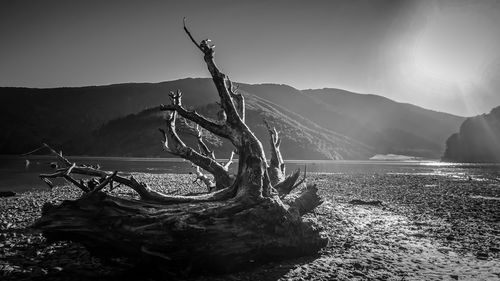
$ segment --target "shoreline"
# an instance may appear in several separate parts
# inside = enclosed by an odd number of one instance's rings
[[[337,174],[331,175],[313,174],[308,176],[307,182],[317,182],[320,194],[325,201],[312,216],[319,220],[330,240],[329,245],[315,257],[308,257],[263,265],[246,271],[223,275],[193,277],[185,280],[302,280],[350,280],[354,279],[395,280],[429,280],[489,280],[500,279],[500,205],[497,201],[484,198],[500,198],[500,183],[492,181],[469,181],[433,175],[385,175],[375,174],[357,175]],[[91,257],[85,249],[76,243],[64,242],[49,244],[39,234],[35,234],[26,229],[40,214],[40,209],[44,202],[56,202],[77,197],[79,193],[76,188],[58,187],[51,191],[40,190],[22,193],[15,197],[0,198],[0,276],[5,280],[33,280],[43,278],[59,280],[99,280],[132,277],[126,269]],[[200,187],[192,184],[192,175],[162,174],[141,174],[134,174],[157,190],[179,194],[200,191]],[[132,190],[118,189],[114,191],[124,196],[135,196]],[[357,204],[352,200],[378,201],[382,204]]]

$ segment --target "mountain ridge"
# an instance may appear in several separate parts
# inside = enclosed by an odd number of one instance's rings
[[[307,131],[305,140],[308,145],[317,145],[323,147],[314,149],[336,159],[365,158],[382,153],[408,154],[413,156],[440,157],[443,149],[439,139],[449,132],[455,132],[464,118],[446,113],[436,112],[416,106],[403,104],[381,96],[369,94],[360,94],[338,89],[326,88],[330,92],[334,91],[345,93],[342,101],[336,96],[327,96],[318,92],[325,89],[299,90],[287,85],[270,83],[258,84],[235,83],[240,91],[247,97],[249,106],[257,106],[255,114],[275,112],[276,118],[282,118],[286,128],[293,123]],[[49,88],[0,87],[0,116],[6,137],[0,138],[0,153],[23,153],[41,142],[50,142],[56,145],[63,146],[70,144],[69,152],[77,150],[81,153],[86,153],[78,145],[91,149],[92,144],[78,144],[78,139],[83,139],[106,125],[110,121],[168,102],[168,91],[180,89],[184,93],[183,100],[185,107],[198,108],[218,101],[218,94],[210,78],[185,78],[157,83],[127,83],[98,86]],[[402,124],[388,125],[390,119],[401,119],[408,114],[415,117],[416,121],[406,118]],[[392,115],[381,115],[376,112],[384,108],[393,108]],[[432,129],[419,128],[418,120],[427,120],[425,126]],[[338,155],[333,153],[336,148],[343,152]],[[422,130],[418,135],[413,131]],[[371,110],[373,115],[366,115]],[[369,101],[374,98],[377,102]]]

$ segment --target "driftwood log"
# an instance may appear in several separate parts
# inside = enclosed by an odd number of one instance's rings
[[[233,86],[228,76],[220,71],[214,60],[214,47],[207,38],[198,44],[184,24],[184,31],[201,52],[219,94],[222,118],[212,120],[185,108],[182,103],[182,92],[170,92],[171,103],[160,108],[167,112],[166,129],[162,130],[164,149],[169,152],[192,162],[196,169],[196,177],[207,185],[209,193],[192,196],[167,195],[156,191],[132,177],[121,176],[119,172],[104,171],[94,167],[78,165],[46,145],[59,160],[55,173],[39,176],[51,186],[50,178],[64,178],[84,192],[80,199],[63,201],[60,205],[44,205],[41,218],[33,225],[49,239],[75,241],[84,245],[95,255],[107,257],[126,257],[138,264],[146,265],[151,270],[166,272],[190,271],[194,273],[208,271],[225,272],[268,261],[313,254],[326,245],[327,239],[322,236],[320,228],[311,220],[305,220],[302,216],[311,212],[322,202],[314,184],[301,185],[305,178],[299,181],[300,171],[285,177],[285,165],[279,151],[280,140],[277,131],[266,122],[271,138],[271,162],[267,163],[262,144],[245,123],[245,99]],[[234,145],[238,166],[236,175],[230,174],[228,167],[233,161],[234,153],[227,163],[219,163],[213,153],[203,141],[202,134],[198,134],[199,151],[184,144],[176,132],[176,122],[180,117],[186,119],[211,133],[227,139]],[[105,192],[117,184],[127,186],[139,194],[140,200],[113,196]],[[91,180],[75,180],[73,174],[91,176]],[[212,174],[213,178],[206,176],[204,172]]]

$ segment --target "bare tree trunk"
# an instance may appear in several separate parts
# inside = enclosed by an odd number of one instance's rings
[[[268,130],[270,136],[270,140],[271,154],[270,164],[268,168],[268,171],[272,185],[275,185],[281,182],[285,179],[285,166],[280,150],[281,139],[278,132],[275,128],[270,126],[268,122],[265,119],[264,122]]]
[[[167,120],[167,130],[163,132],[165,149],[188,160],[215,176],[215,181],[221,183],[220,188],[213,192],[196,196],[176,196],[159,193],[132,178],[125,178],[116,172],[112,173],[71,163],[60,153],[50,149],[62,165],[54,174],[40,175],[51,186],[50,178],[63,177],[84,191],[84,196],[74,201],[65,201],[57,206],[45,205],[41,217],[33,226],[42,231],[45,236],[53,240],[68,240],[80,242],[98,256],[123,256],[161,271],[170,273],[189,268],[192,272],[209,271],[228,271],[268,261],[315,253],[328,242],[314,223],[303,221],[302,216],[310,212],[321,203],[315,185],[309,185],[299,193],[288,195],[298,184],[299,171],[286,178],[282,175],[271,178],[261,143],[245,123],[245,104],[243,96],[237,93],[228,77],[219,70],[214,61],[214,48],[207,39],[198,44],[191,35],[188,29],[183,27],[191,40],[202,53],[219,95],[221,107],[226,117],[222,122],[215,122],[183,107],[180,92],[171,93],[171,104],[162,106],[162,110],[169,112]],[[235,147],[238,155],[238,171],[234,177],[228,175],[227,163],[223,165],[217,162],[206,146],[197,152],[183,143],[176,133],[175,122],[177,114],[199,125],[212,133],[230,140]],[[128,186],[140,194],[141,200],[135,200],[115,197],[104,192],[107,185],[112,186],[114,182]],[[277,141],[273,141],[274,152],[270,166],[277,166],[280,172],[284,175],[284,166]],[[81,174],[96,177],[94,181],[75,181],[70,174]]]

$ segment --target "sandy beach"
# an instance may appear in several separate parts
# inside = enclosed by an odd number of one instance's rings
[[[471,180],[432,175],[372,174],[361,175],[335,174],[309,174],[307,181],[317,183],[324,202],[309,219],[317,220],[324,228],[325,233],[329,238],[329,244],[316,256],[290,260],[258,266],[245,271],[222,275],[211,275],[192,277],[179,277],[178,280],[500,280],[500,182],[492,180]],[[7,198],[0,198],[0,279],[5,280],[133,280],[148,280],[146,273],[129,267],[124,260],[101,260],[90,255],[82,246],[72,242],[47,243],[41,235],[32,231],[29,227],[40,215],[42,204],[77,198],[80,192],[74,187],[58,187],[50,191],[41,184],[39,189]],[[192,185],[192,175],[167,175],[135,174],[137,178],[164,192],[179,194],[191,192],[200,192],[202,188]],[[125,196],[136,196],[133,191],[118,188],[112,192]]]

